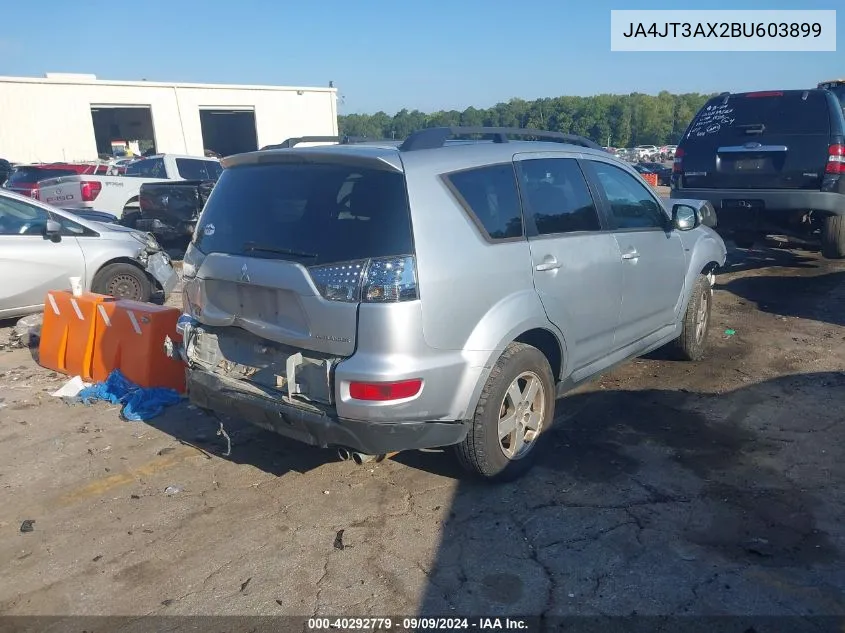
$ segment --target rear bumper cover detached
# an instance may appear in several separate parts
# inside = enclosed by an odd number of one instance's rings
[[[189,399],[196,406],[245,421],[295,440],[319,447],[342,447],[368,454],[377,455],[395,451],[448,446],[461,442],[467,434],[467,425],[460,422],[390,422],[354,420],[339,418],[328,413],[306,409],[275,398],[267,397],[239,388],[235,381],[201,369],[190,368],[187,375]]]

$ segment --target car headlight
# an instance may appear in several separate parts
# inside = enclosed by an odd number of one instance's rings
[[[147,251],[151,253],[160,251],[161,248],[154,236],[150,233],[132,232],[131,235],[142,244],[144,245]]]

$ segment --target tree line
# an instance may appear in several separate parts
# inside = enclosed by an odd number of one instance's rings
[[[531,128],[576,134],[587,137],[603,146],[626,147],[649,144],[676,144],[696,113],[712,95],[695,93],[677,94],[662,91],[657,96],[638,93],[624,95],[604,94],[586,97],[568,96],[536,99],[531,101],[515,98],[486,109],[470,107],[463,111],[453,110],[425,113],[418,110],[403,109],[392,116],[382,111],[372,114],[352,114],[339,116],[340,135],[361,136],[376,139],[402,139],[417,129],[442,126],[486,126]]]

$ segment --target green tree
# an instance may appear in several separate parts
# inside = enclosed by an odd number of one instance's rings
[[[373,114],[353,114],[339,116],[339,127],[342,134],[372,138],[403,138],[418,129],[438,126],[488,126],[534,128],[583,135],[604,146],[610,138],[611,145],[621,147],[643,144],[657,144],[677,143],[691,120],[711,95],[692,93],[678,95],[663,91],[656,96],[639,93],[625,95],[603,94],[587,97],[564,96],[530,101],[514,98],[486,109],[469,107],[462,112],[455,110],[424,113],[418,110],[403,109],[392,116],[380,111]]]

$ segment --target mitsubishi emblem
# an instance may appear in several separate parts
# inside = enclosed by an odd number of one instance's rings
[[[248,272],[247,266],[248,265],[244,264],[241,269],[241,275],[240,280],[243,282],[249,283],[250,282],[250,278]]]

